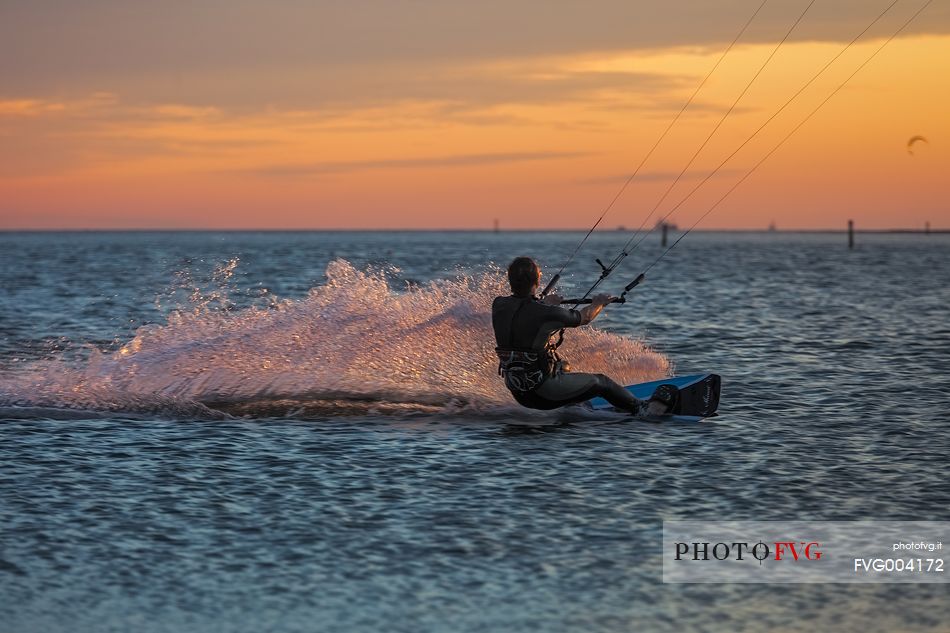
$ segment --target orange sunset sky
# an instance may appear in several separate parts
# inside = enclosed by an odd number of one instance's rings
[[[496,217],[503,228],[588,228],[762,0],[439,2],[176,1],[141,3],[95,0],[88,2],[3,2],[0,10],[0,229],[177,228],[490,228]],[[840,228],[852,217],[860,228],[950,228],[950,2],[936,0],[703,223],[700,228]],[[893,0],[817,0],[661,208],[663,214],[877,16]],[[636,227],[805,7],[809,0],[770,0],[604,222],[604,227]],[[671,217],[682,226],[689,225],[924,4],[922,0],[901,0],[796,101]],[[929,139],[908,152],[907,141],[917,134]]]

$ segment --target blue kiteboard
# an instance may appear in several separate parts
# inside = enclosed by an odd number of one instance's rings
[[[699,422],[706,418],[716,415],[720,398],[721,380],[720,376],[715,374],[696,374],[681,376],[626,386],[627,390],[641,400],[648,400],[658,386],[665,384],[675,385],[679,390],[679,401],[669,414],[661,416],[653,416],[648,419],[665,420],[684,422]],[[605,399],[597,397],[585,403],[595,410],[615,410]]]

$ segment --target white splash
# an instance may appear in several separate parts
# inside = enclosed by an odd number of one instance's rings
[[[195,295],[188,309],[169,312],[165,324],[140,327],[129,342],[113,353],[93,352],[87,361],[39,361],[21,369],[16,376],[0,379],[0,402],[10,405],[116,411],[207,411],[204,405],[276,401],[362,401],[388,404],[411,403],[432,406],[464,406],[484,408],[514,404],[498,375],[489,307],[494,297],[508,292],[501,272],[437,282],[405,292],[393,291],[383,271],[360,272],[347,262],[339,259],[327,266],[327,284],[311,289],[303,299],[274,301],[269,306],[232,310],[214,309],[223,302]],[[561,350],[575,371],[601,371],[626,384],[669,376],[669,360],[635,340],[586,327],[568,333]],[[230,262],[226,271],[229,276],[237,262]]]

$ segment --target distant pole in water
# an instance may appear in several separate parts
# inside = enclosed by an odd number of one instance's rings
[[[929,221],[926,221],[925,224],[925,234],[929,234],[930,232],[930,225]]]
[[[662,222],[662,231],[661,246],[666,248],[668,239],[668,232],[669,224],[666,222]]]
[[[499,221],[496,217],[494,220],[494,230],[495,234],[500,232],[500,228]]]
[[[848,243],[849,249],[854,249],[854,224],[853,220],[848,220]]]

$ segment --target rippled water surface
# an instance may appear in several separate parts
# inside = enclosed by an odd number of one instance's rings
[[[519,254],[535,254],[550,273],[581,237],[572,233],[0,233],[0,620],[5,631],[950,631],[950,592],[945,585],[663,585],[659,560],[663,519],[909,519],[950,520],[950,235],[861,235],[853,252],[841,235],[693,233],[655,267],[627,305],[610,307],[594,329],[569,333],[564,349],[575,365],[632,381],[710,370],[723,376],[721,416],[700,425],[656,425],[574,411],[532,413],[513,406],[493,370],[488,305],[505,281],[496,268]],[[562,283],[564,292],[585,288],[599,271],[592,258],[612,259],[629,234],[596,234]],[[606,286],[615,291],[660,254],[652,235]]]

